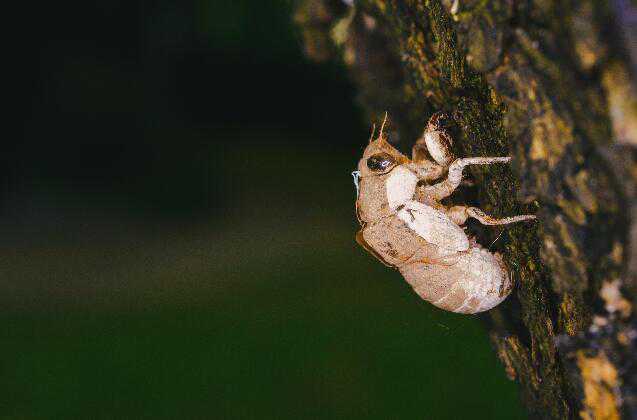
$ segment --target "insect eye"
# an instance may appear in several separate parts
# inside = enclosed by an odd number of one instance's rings
[[[370,170],[377,172],[385,172],[389,169],[394,166],[396,162],[392,156],[387,153],[380,153],[372,156],[367,159],[367,165]]]

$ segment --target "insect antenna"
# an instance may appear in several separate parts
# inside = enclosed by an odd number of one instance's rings
[[[490,251],[492,246],[494,245],[496,241],[500,238],[506,229],[507,228],[504,228],[492,243],[489,245],[488,250]]]
[[[383,138],[383,134],[384,128],[388,118],[388,112],[386,111],[385,113],[383,122],[380,129],[380,133],[379,137],[382,139]]]
[[[369,143],[371,143],[373,140],[375,132],[376,126],[375,122],[372,127],[372,131],[369,139]]]

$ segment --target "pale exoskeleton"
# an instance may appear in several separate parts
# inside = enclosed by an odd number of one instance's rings
[[[499,219],[487,215],[478,208],[465,206],[444,206],[440,201],[449,196],[461,184],[463,169],[469,165],[485,165],[510,162],[510,157],[476,157],[455,159],[451,150],[452,140],[440,124],[441,114],[434,114],[424,132],[412,149],[412,160],[405,156],[386,141],[382,128],[377,140],[370,139],[354,174],[358,195],[356,203],[357,216],[362,227],[356,238],[359,244],[387,265],[398,269],[419,296],[440,308],[459,313],[476,313],[488,310],[502,302],[512,290],[512,282],[501,255],[487,250],[466,234],[462,226],[470,216],[485,225],[499,225],[535,219],[534,215],[523,215]]]

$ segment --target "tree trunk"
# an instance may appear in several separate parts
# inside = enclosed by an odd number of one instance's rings
[[[387,110],[391,120],[390,135],[409,141],[418,138],[428,117],[435,111],[447,111],[454,123],[452,130],[457,156],[513,156],[512,168],[478,168],[472,172],[478,192],[464,197],[497,216],[535,212],[539,223],[496,230],[479,230],[480,242],[488,244],[501,234],[493,248],[503,253],[517,285],[515,293],[504,304],[484,315],[494,346],[510,378],[518,380],[526,406],[535,418],[602,418],[637,417],[637,326],[633,309],[637,296],[637,259],[634,248],[637,238],[635,195],[637,128],[637,97],[633,84],[630,46],[632,9],[622,2],[499,0],[355,0],[353,7],[336,0],[298,0],[294,17],[302,28],[308,56],[322,60],[339,53],[359,87],[361,104],[377,122]]]

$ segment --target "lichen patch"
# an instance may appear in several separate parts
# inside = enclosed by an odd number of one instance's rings
[[[619,313],[624,318],[628,318],[632,311],[632,306],[630,302],[622,296],[620,289],[621,284],[620,280],[617,279],[612,281],[605,281],[602,286],[599,293],[605,303],[605,309],[610,313]]]
[[[533,120],[531,124],[531,132],[532,140],[530,152],[531,159],[541,161],[546,161],[550,169],[556,166],[566,152],[568,145],[573,143],[572,127],[562,118],[550,110],[544,115]]]
[[[580,412],[580,417],[585,420],[600,419],[610,420],[619,419],[619,386],[618,373],[615,367],[607,358],[602,351],[597,356],[589,357],[583,350],[577,351],[577,362],[581,372],[585,395],[583,403],[583,408]]]

